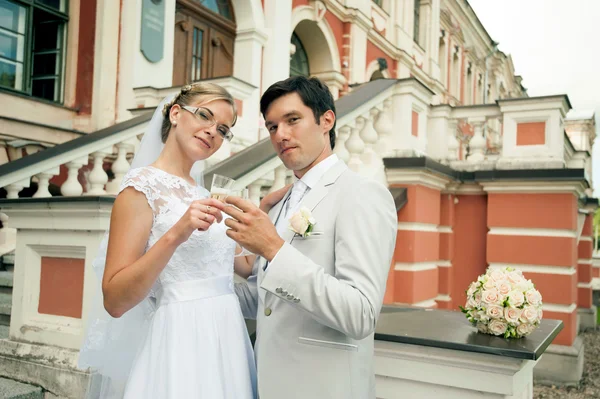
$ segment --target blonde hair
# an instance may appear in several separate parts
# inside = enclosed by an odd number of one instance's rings
[[[229,103],[233,110],[234,117],[232,127],[237,122],[237,111],[235,101],[229,92],[222,87],[216,84],[208,82],[198,82],[183,86],[180,92],[174,97],[172,101],[166,104],[163,109],[163,121],[161,133],[162,142],[165,143],[169,135],[172,124],[169,116],[172,106],[176,104],[181,106],[188,105],[200,99],[203,103],[207,103],[218,100],[223,100]]]

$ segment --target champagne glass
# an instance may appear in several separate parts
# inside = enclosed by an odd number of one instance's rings
[[[210,193],[212,198],[222,201],[224,201],[231,191],[231,189],[235,182],[235,180],[222,175],[214,174],[213,177]]]
[[[229,192],[228,196],[236,196],[241,198],[245,200],[249,200],[249,196],[248,189],[246,188],[242,188],[244,189],[232,190]],[[254,254],[242,246],[238,244],[235,251],[235,257],[251,255],[253,255]],[[232,206],[234,205],[229,205]]]

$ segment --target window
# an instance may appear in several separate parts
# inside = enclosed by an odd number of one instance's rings
[[[420,18],[420,0],[414,0],[414,20],[413,39],[414,41],[419,44],[419,40]]]
[[[22,92],[33,96],[56,102],[62,102],[63,98],[62,92],[64,63],[65,34],[68,17],[66,13],[66,0],[30,0],[26,1],[6,0],[0,0],[0,87]]]
[[[291,43],[295,49],[290,61],[290,76],[309,76],[310,71],[307,54],[301,41],[296,33],[292,33]]]
[[[228,0],[195,0],[203,6],[209,9],[213,12],[220,15],[225,18],[229,20],[233,20],[230,5]]]
[[[373,0],[373,2],[379,6],[379,7],[383,7],[383,0]]]

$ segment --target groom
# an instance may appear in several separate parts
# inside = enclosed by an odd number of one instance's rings
[[[285,166],[293,171],[298,180],[278,204],[267,215],[248,202],[238,198],[228,197],[227,202],[239,208],[225,207],[224,211],[234,218],[227,220],[228,235],[244,247],[258,255],[248,282],[235,286],[245,318],[257,318],[257,336],[255,350],[257,361],[259,394],[261,399],[298,398],[325,399],[363,399],[376,397],[373,367],[374,331],[382,303],[397,232],[397,215],[391,194],[383,185],[355,174],[334,154],[336,113],[333,98],[327,87],[317,79],[297,76],[274,84],[261,97],[261,110],[274,148]],[[313,223],[310,236],[302,236],[308,219]],[[298,211],[302,208],[309,209],[310,215]]]

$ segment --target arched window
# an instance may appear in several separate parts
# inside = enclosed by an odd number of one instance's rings
[[[230,0],[176,0],[176,6],[174,48],[173,85],[178,86],[200,80],[233,75],[234,46],[236,27],[234,14]]]
[[[291,57],[290,64],[290,76],[309,76],[310,70],[309,66],[308,57],[303,45],[296,33],[292,33],[291,44],[294,45],[295,50]]]
[[[209,9],[215,13],[220,15],[229,20],[233,20],[232,16],[231,7],[228,0],[195,0],[196,2]]]

